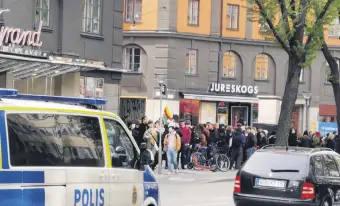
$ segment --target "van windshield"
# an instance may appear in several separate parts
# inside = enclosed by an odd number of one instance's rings
[[[291,154],[287,153],[285,154],[281,154],[262,152],[255,152],[247,162],[243,168],[244,171],[252,173],[256,171],[267,173],[284,173],[305,174],[308,168],[309,159],[307,155]]]

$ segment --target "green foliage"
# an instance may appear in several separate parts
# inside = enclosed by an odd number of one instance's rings
[[[340,0],[248,0],[251,6],[248,8],[247,17],[248,21],[257,22],[261,25],[260,32],[266,39],[276,41],[288,52],[292,52],[298,56],[301,60],[299,65],[304,68],[309,66],[316,57],[317,52],[321,49],[324,38],[324,29],[326,25],[331,25],[334,20],[339,17]],[[328,10],[325,10],[325,4],[329,4]],[[273,27],[269,27],[272,23]],[[304,36],[300,35],[304,32]]]

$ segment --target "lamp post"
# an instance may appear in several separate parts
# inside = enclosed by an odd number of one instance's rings
[[[158,174],[161,174],[162,170],[162,129],[160,129],[159,132],[159,142],[158,159]],[[160,98],[160,124],[161,126],[163,122],[162,119],[163,112],[162,109],[162,105],[163,93],[165,93],[164,88],[165,90],[164,81],[160,80],[161,81],[158,81],[159,86]]]
[[[304,110],[305,122],[305,130],[309,130],[309,109],[310,101],[312,94],[313,93],[309,92],[303,91],[302,93],[305,100]]]

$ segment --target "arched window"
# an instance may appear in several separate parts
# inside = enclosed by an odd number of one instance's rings
[[[326,63],[326,82],[330,83],[331,81],[330,80],[332,77],[331,70],[328,63]],[[338,65],[338,70],[340,70],[339,68],[340,66],[340,60],[338,59],[336,59],[336,61]]]
[[[124,48],[124,57],[123,62],[124,60],[124,66],[123,64],[124,70],[125,70],[129,72],[141,72],[141,48],[134,46],[129,46]]]
[[[268,75],[269,59],[268,55],[264,54],[259,54],[256,56],[255,73],[255,79],[260,80],[266,80],[268,79]]]
[[[223,77],[230,78],[235,78],[236,76],[236,57],[235,53],[231,52],[232,51],[228,51],[224,53],[223,60]]]

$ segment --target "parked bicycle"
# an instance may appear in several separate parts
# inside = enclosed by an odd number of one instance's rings
[[[190,162],[188,165],[188,169],[205,169],[213,171],[215,171],[219,170],[225,172],[229,170],[230,162],[230,160],[226,154],[223,154],[223,151],[226,151],[226,148],[218,147],[218,144],[212,144],[208,147],[204,147],[200,145],[198,147],[196,151],[192,154],[190,158]]]

